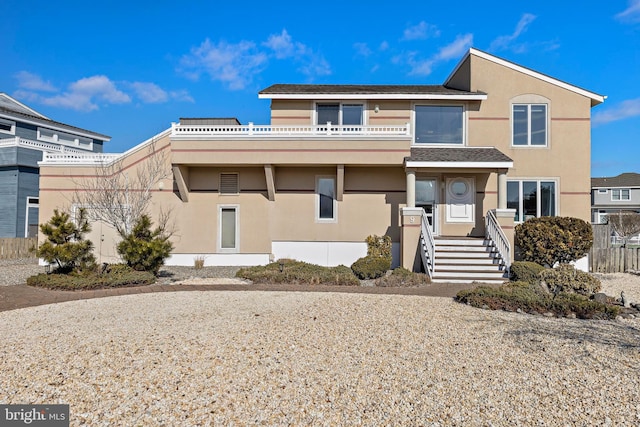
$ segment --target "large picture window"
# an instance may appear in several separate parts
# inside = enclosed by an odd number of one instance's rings
[[[463,106],[458,106],[417,105],[415,108],[415,144],[463,144]]]
[[[518,223],[530,218],[544,216],[553,216],[557,215],[557,205],[556,200],[557,196],[556,181],[540,180],[511,180],[507,182],[507,208],[517,210],[514,219]]]
[[[513,146],[547,146],[547,108],[546,104],[513,104]]]

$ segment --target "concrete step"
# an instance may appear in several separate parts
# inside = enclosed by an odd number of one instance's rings
[[[462,258],[471,259],[491,259],[497,257],[497,253],[493,252],[456,252],[446,251],[444,252],[436,250],[435,254],[436,260],[440,258],[450,259],[453,258],[464,259]]]
[[[438,251],[461,252],[492,252],[494,248],[486,246],[461,246],[441,245],[435,244],[435,250]]]
[[[479,271],[434,271],[434,278],[441,279],[449,278],[462,279],[470,279],[474,280],[487,279],[491,279],[495,280],[503,278],[504,274],[502,271],[491,271],[493,272]]]
[[[436,246],[442,245],[447,246],[447,245],[454,246],[484,246],[490,243],[490,240],[480,239],[451,239],[443,238],[441,239],[437,238],[434,239]]]
[[[466,264],[448,264],[442,263],[437,259],[434,269],[438,272],[450,271],[453,272],[501,272],[499,264],[489,264],[485,265],[473,264],[474,265]]]
[[[469,284],[473,283],[484,284],[500,284],[504,283],[505,279],[481,279],[477,280],[463,279],[452,279],[454,278],[445,279],[433,278],[432,281],[434,283],[439,283],[462,284]]]
[[[471,265],[469,266],[477,265],[492,265],[496,266],[500,265],[500,259],[496,257],[482,256],[484,257],[455,257],[441,256],[436,259],[436,265]]]

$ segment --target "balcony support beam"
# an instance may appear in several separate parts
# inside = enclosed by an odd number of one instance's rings
[[[184,203],[188,203],[188,186],[189,172],[188,167],[180,165],[173,165],[172,168],[173,174],[177,185],[180,198]]]
[[[275,189],[274,170],[274,166],[269,164],[264,165],[266,182],[267,186],[268,198],[269,201],[275,201]]]
[[[343,200],[344,188],[344,166],[343,164],[339,164],[338,166],[337,164],[336,179],[336,199],[337,201],[341,201]]]

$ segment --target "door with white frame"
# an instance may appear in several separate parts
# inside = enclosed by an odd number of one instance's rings
[[[419,207],[423,209],[425,213],[433,234],[437,236],[439,232],[438,219],[437,180],[434,178],[417,178],[415,191],[416,199],[416,207]]]
[[[446,178],[446,218],[447,222],[471,223],[475,221],[475,179],[471,177]]]

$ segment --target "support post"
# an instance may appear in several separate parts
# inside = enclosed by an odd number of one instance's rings
[[[415,208],[415,202],[416,198],[415,193],[415,186],[416,182],[415,171],[416,170],[408,169],[406,171],[406,208]]]

